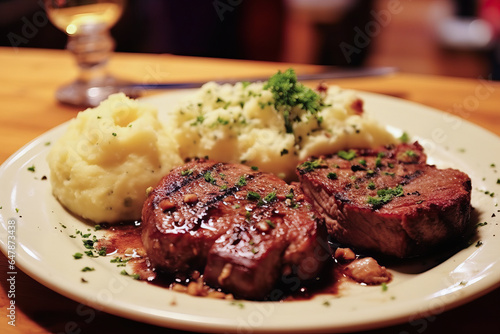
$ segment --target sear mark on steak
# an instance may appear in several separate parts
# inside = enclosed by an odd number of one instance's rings
[[[303,281],[315,278],[330,257],[323,220],[318,219],[317,215],[297,185],[289,185],[274,175],[258,172],[246,166],[199,159],[174,169],[160,181],[159,185],[149,194],[142,211],[142,241],[151,265],[158,270],[179,276],[188,277],[195,269],[204,272],[204,281],[211,286],[233,294],[238,298],[255,299],[265,299],[282,275],[294,275]]]
[[[297,170],[303,191],[310,198],[319,214],[325,218],[328,231],[331,237],[338,242],[355,248],[360,251],[384,254],[401,258],[417,256],[428,253],[442,243],[467,236],[474,229],[470,221],[471,205],[471,180],[465,173],[452,169],[438,169],[434,166],[426,164],[426,156],[421,146],[417,142],[413,144],[404,144],[376,149],[359,149],[310,159],[299,165]]]

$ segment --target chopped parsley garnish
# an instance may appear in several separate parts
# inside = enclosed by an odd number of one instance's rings
[[[331,172],[330,171],[327,175],[327,178],[333,180],[337,179],[338,178],[337,173]]]
[[[367,186],[368,189],[373,190],[377,187],[376,186],[374,182],[372,181],[370,181]]]
[[[251,191],[250,190],[247,194],[246,199],[254,201],[257,201],[261,199],[261,197],[259,193]]]
[[[494,197],[495,195],[495,193],[493,192],[491,192],[487,190],[482,190],[480,189],[478,190],[486,195],[491,196],[489,197]]]
[[[84,252],[87,256],[92,257],[98,257],[95,255],[94,254],[92,250],[89,250]]]
[[[191,169],[187,169],[182,171],[181,172],[181,176],[188,176],[193,174],[193,170]]]
[[[95,269],[96,268],[85,266],[87,267],[82,268],[81,272],[82,271],[83,272],[94,271]]]
[[[236,186],[241,187],[246,185],[247,183],[246,178],[243,174],[243,177],[242,175],[236,184]]]
[[[316,160],[310,160],[306,161],[300,165],[299,164],[298,168],[301,173],[305,173],[313,171],[314,169],[326,167],[323,160],[322,159],[318,159]]]
[[[409,157],[417,157],[417,154],[412,150],[408,150],[403,153]]]
[[[289,193],[285,195],[286,201],[285,200],[286,205],[295,209],[299,207],[300,205],[294,201],[294,192],[293,188],[290,188]]]
[[[384,292],[388,290],[388,287],[386,283],[384,281],[381,285],[382,291]]]
[[[373,205],[374,207],[378,207],[383,205],[389,202],[395,197],[399,197],[404,195],[403,188],[400,184],[398,186],[394,188],[380,189],[377,191],[377,196],[375,197],[368,196],[367,203]]]
[[[358,161],[360,165],[367,167],[366,166],[366,160],[364,159],[362,159]]]
[[[259,170],[258,169],[258,167],[256,166],[251,166],[251,169],[255,171]]]
[[[214,185],[216,185],[216,181],[214,177],[212,175],[210,171],[207,171],[204,175],[204,177],[205,181]]]
[[[83,245],[84,243],[85,248],[89,249],[93,249],[94,241],[89,239],[85,240],[83,240]]]
[[[35,165],[33,165],[29,167],[26,169],[31,172],[35,172]]]
[[[269,203],[275,200],[276,200],[277,196],[276,197],[276,192],[274,191],[268,194],[264,197],[264,201],[267,203]]]
[[[79,252],[78,252],[74,254],[73,253],[73,257],[76,259],[81,259],[83,256],[83,254]]]
[[[121,271],[120,274],[125,276],[129,276],[137,280],[140,279],[140,275],[138,274],[128,274],[126,270],[125,269]]]
[[[217,119],[217,123],[223,125],[225,125],[229,124],[229,120],[224,119],[219,116]]]
[[[233,301],[229,304],[232,305],[239,307],[241,309],[245,308],[244,307],[244,304],[241,302],[237,302]]]
[[[126,263],[131,259],[125,259],[121,257],[116,257],[112,259],[111,258],[110,263],[117,263],[117,267],[122,267],[126,266]]]
[[[405,132],[403,132],[403,133],[399,138],[402,143],[406,143],[409,142],[409,135]]]
[[[270,220],[265,220],[265,221],[269,226],[270,227],[273,229],[277,226]]]
[[[105,256],[107,255],[106,251],[107,253],[107,248],[105,247],[101,247],[98,251],[99,256]]]
[[[293,133],[292,120],[290,116],[293,107],[297,106],[315,116],[320,111],[323,106],[320,95],[313,90],[305,86],[297,80],[297,77],[293,69],[289,69],[284,72],[279,71],[278,73],[269,78],[269,79],[262,89],[269,90],[273,93],[276,110],[283,113],[285,128],[287,133]]]
[[[341,158],[349,161],[355,158],[356,156],[356,152],[353,150],[346,151],[340,150],[337,155]]]
[[[202,124],[204,120],[204,116],[202,115],[198,115],[200,116],[197,116],[196,120],[189,125],[194,126],[199,124]]]
[[[282,156],[287,154],[290,152],[286,149],[284,149],[280,152],[280,156]]]

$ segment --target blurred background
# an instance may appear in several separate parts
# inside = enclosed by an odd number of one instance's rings
[[[166,0],[128,0],[124,15],[112,31],[118,52],[168,53],[180,55],[278,61],[353,67],[366,66],[394,66],[404,72],[493,79],[500,80],[500,0],[269,0],[192,0],[188,1]],[[44,17],[42,0],[0,0],[0,46],[63,49],[68,38]]]

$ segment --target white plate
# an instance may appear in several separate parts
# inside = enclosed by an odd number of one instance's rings
[[[472,203],[475,208],[477,222],[489,222],[480,228],[474,243],[480,240],[483,244],[476,248],[474,244],[423,272],[420,262],[412,261],[408,266],[390,267],[395,278],[384,292],[381,287],[345,286],[338,296],[322,295],[310,300],[291,302],[248,302],[237,303],[188,296],[132,279],[120,274],[121,269],[109,262],[109,258],[93,258],[73,259],[72,254],[84,251],[81,238],[69,238],[78,229],[85,232],[91,226],[67,213],[52,196],[49,181],[42,178],[50,174],[45,159],[50,146],[65,130],[66,124],[49,131],[20,150],[0,167],[0,181],[3,189],[0,195],[0,244],[3,252],[7,254],[7,237],[9,220],[16,230],[16,265],[33,278],[50,288],[76,301],[119,316],[162,326],[195,331],[265,332],[350,331],[386,326],[440,313],[483,295],[500,285],[500,232],[497,196],[489,196],[485,191],[500,193],[499,177],[493,164],[500,167],[499,155],[492,156],[491,152],[500,152],[500,138],[463,120],[424,106],[389,97],[365,93],[359,93],[365,102],[365,109],[396,133],[406,131],[424,146],[432,162],[444,167],[453,166],[469,174],[473,183]],[[158,106],[163,114],[169,111],[176,102],[188,92],[178,91],[151,97],[144,100]],[[95,272],[81,272],[83,266],[95,267]],[[34,173],[27,169],[35,165]],[[81,283],[83,277],[89,283]]]

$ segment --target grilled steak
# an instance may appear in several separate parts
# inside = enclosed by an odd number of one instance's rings
[[[425,254],[443,242],[467,235],[472,229],[470,217],[471,180],[465,173],[452,169],[438,169],[434,166],[426,164],[426,156],[418,143],[413,143],[375,149],[358,149],[347,152],[341,151],[334,155],[311,158],[298,166],[297,171],[304,193],[311,199],[319,213],[325,218],[329,234],[337,241],[363,251],[369,251],[402,258]]]
[[[298,186],[288,184],[274,175],[262,173],[242,165],[223,163],[200,159],[172,170],[149,195],[144,205],[142,215],[142,241],[151,263],[157,269],[176,275],[188,275],[194,270],[203,271],[205,283],[233,294],[239,298],[262,299],[266,298],[281,276],[290,274],[306,280],[316,277],[324,262],[329,258],[324,222],[318,219]]]

